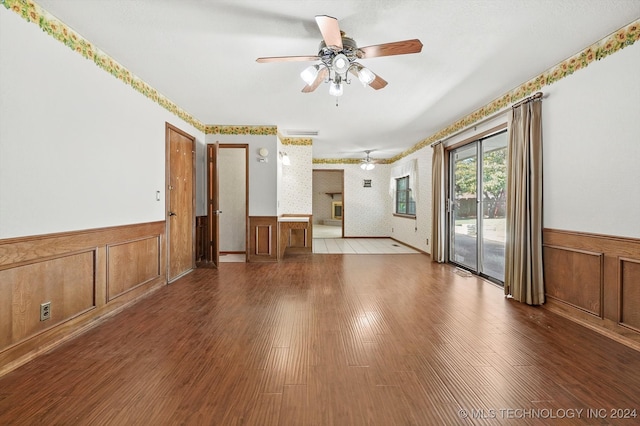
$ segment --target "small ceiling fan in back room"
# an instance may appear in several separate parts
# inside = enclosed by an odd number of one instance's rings
[[[348,74],[350,73],[357,77],[364,85],[368,85],[376,90],[383,89],[388,82],[355,60],[387,56],[417,53],[421,52],[423,46],[419,39],[414,39],[375,45],[359,48],[354,40],[348,37],[340,30],[337,18],[319,14],[315,19],[323,38],[320,44],[317,55],[309,56],[296,56],[262,57],[256,60],[260,63],[298,61],[320,61],[319,64],[309,66],[302,71],[301,76],[306,84],[301,92],[308,93],[312,92],[323,82],[330,83],[329,90],[330,95],[338,97],[343,94],[343,83],[350,83]]]

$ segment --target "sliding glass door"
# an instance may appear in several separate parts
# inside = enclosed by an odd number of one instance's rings
[[[507,138],[506,130],[450,151],[449,232],[449,260],[473,272],[500,282],[504,281],[505,214],[506,164]]]

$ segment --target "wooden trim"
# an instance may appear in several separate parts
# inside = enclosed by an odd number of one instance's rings
[[[166,284],[164,221],[23,237],[0,240],[0,343],[0,371],[1,375],[87,330],[111,315]],[[39,304],[49,300],[52,302],[52,319],[39,322]],[[19,291],[24,308],[18,318],[11,311],[22,307],[14,307],[13,295]],[[109,287],[114,284],[113,279],[121,280],[116,287],[121,290],[109,297]],[[12,323],[20,321],[20,326]],[[156,247],[155,251],[148,248]]]
[[[624,297],[625,282],[624,271],[624,266],[625,262],[637,264],[640,271],[640,259],[635,259],[623,257],[618,257],[618,263],[618,306],[617,321],[620,325],[628,328],[636,332],[640,333],[640,314],[637,313],[640,312],[639,306],[632,307],[630,310],[635,312],[637,317],[636,319],[639,324],[630,324],[625,322],[624,311],[623,307],[625,302]],[[630,283],[631,286],[636,286],[635,290],[637,294],[640,294],[640,279],[636,282]],[[631,300],[636,301],[637,297]],[[638,274],[639,278],[640,274]]]
[[[418,248],[408,244],[402,241],[396,239],[392,237],[390,237],[392,240],[398,242],[398,243],[417,251],[421,253],[422,254],[431,256],[430,255],[430,253],[424,251]]]
[[[565,240],[572,237],[583,238],[595,238],[599,240],[606,241],[617,242],[621,244],[629,243],[633,246],[640,244],[640,238],[627,237],[585,232],[564,230],[549,228],[544,228],[544,232],[549,234],[553,241],[557,240],[562,235]],[[625,245],[617,248],[624,251],[628,249]],[[586,240],[581,244],[587,246],[588,241]],[[611,248],[616,246],[607,246]],[[555,237],[556,234],[559,237]],[[599,245],[595,246],[599,248]]]

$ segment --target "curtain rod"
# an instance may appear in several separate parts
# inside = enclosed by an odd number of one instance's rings
[[[543,97],[543,93],[542,92],[538,92],[514,104],[511,108],[515,108],[525,103],[542,98]]]
[[[483,124],[500,116],[508,112],[510,109],[506,108],[489,116],[488,116],[472,125],[474,127]],[[543,98],[544,94],[541,92],[536,92],[536,93],[512,105],[511,108],[513,108],[518,106],[529,101]],[[429,145],[431,147],[433,147],[448,140],[468,130],[472,127],[470,126],[453,133],[454,134],[449,135],[444,138]]]

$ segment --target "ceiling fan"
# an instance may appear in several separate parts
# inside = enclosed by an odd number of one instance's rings
[[[364,170],[371,170],[375,168],[375,162],[372,158],[371,160],[370,154],[373,150],[365,150],[366,156],[365,158],[361,160],[361,162],[360,167]]]
[[[260,63],[295,61],[311,61],[320,60],[320,64],[310,66],[301,72],[301,77],[307,85],[301,91],[305,93],[313,92],[322,82],[330,83],[329,94],[337,97],[343,95],[343,83],[349,84],[348,73],[355,75],[364,85],[368,85],[376,90],[384,88],[388,82],[360,64],[355,60],[387,56],[417,53],[421,51],[423,45],[418,39],[414,39],[375,45],[359,48],[354,40],[346,36],[344,32],[340,30],[337,18],[319,14],[315,19],[323,38],[320,44],[318,54],[314,56],[297,56],[263,57],[256,59]]]

